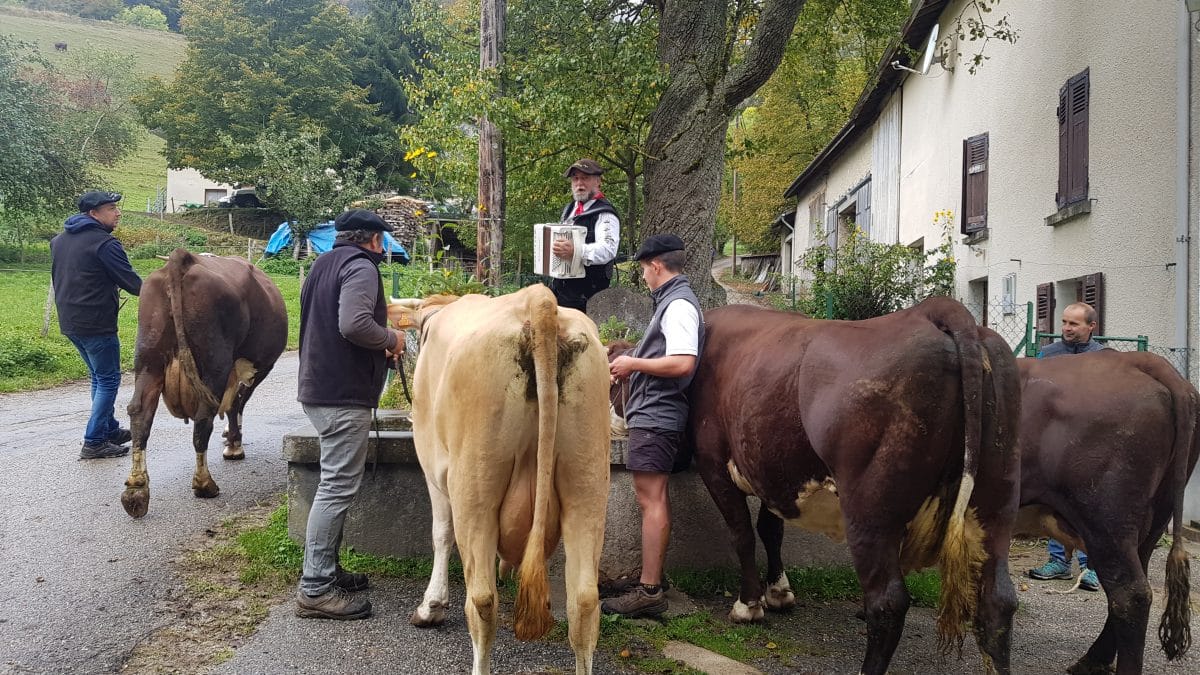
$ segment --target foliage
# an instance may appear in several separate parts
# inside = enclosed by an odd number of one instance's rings
[[[610,316],[604,321],[598,325],[600,340],[606,345],[614,341],[623,340],[636,344],[642,339],[643,333],[629,326],[623,321],[614,316]]]
[[[965,56],[968,64],[968,72],[973,75],[977,73],[979,67],[990,57],[983,53],[991,40],[1015,44],[1018,38],[1018,31],[1009,23],[1007,14],[1001,16],[992,23],[988,22],[987,17],[995,8],[1001,0],[970,0],[953,20],[950,36],[942,40],[941,45],[943,51],[948,50],[952,39],[960,41],[979,42],[978,50]]]
[[[803,268],[811,277],[806,293],[798,299],[801,311],[810,316],[824,318],[859,320],[883,315],[904,308],[928,296],[952,293],[955,266],[948,227],[951,217],[947,212],[939,212],[935,219],[944,223],[946,228],[942,244],[928,253],[900,244],[885,244],[873,241],[857,226],[851,226],[846,240],[833,250],[824,242],[805,251],[801,261]],[[931,264],[925,263],[928,257],[935,258]]]
[[[350,60],[359,35],[353,22],[343,6],[321,0],[292,0],[286,3],[243,0],[183,0],[183,28],[188,40],[187,54],[171,83],[156,78],[136,101],[143,122],[166,138],[166,156],[170,167],[194,167],[210,178],[230,182],[251,183],[262,160],[257,140],[264,130],[294,137],[311,128],[322,128],[330,143],[349,156],[365,155],[368,167],[386,161],[382,155],[391,151],[391,128],[367,99],[368,91],[353,82]],[[223,133],[231,142],[213,143]]]
[[[718,235],[718,242],[736,232],[740,244],[746,242],[758,252],[778,249],[778,238],[769,228],[779,213],[796,208],[783,197],[791,182],[844,125],[881,56],[908,15],[910,4],[905,0],[808,0],[788,43],[781,64],[748,107],[736,117],[728,132],[728,164],[718,219],[725,230]],[[732,171],[738,174],[738,197],[735,202],[732,192]]]
[[[121,0],[25,0],[25,5],[29,8],[35,10],[57,12],[90,19],[105,20],[111,19],[121,11],[122,7]]]
[[[161,10],[139,4],[134,6],[125,8],[113,18],[114,22],[155,30],[168,31],[167,18]]]
[[[362,169],[362,155],[344,158],[339,148],[317,130],[302,130],[296,136],[284,131],[265,131],[256,138],[254,154],[262,160],[253,174],[252,183],[257,184],[260,197],[269,205],[285,213],[291,222],[295,241],[300,242],[306,234],[322,222],[332,219],[349,205],[374,188],[375,174],[373,168]],[[231,138],[222,137],[233,153],[237,151]]]

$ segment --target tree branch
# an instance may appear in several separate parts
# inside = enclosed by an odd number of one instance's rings
[[[723,84],[724,113],[731,114],[740,103],[760,88],[781,63],[785,48],[794,28],[800,12],[805,4],[804,0],[767,0],[760,13],[750,45],[743,61],[728,72]]]

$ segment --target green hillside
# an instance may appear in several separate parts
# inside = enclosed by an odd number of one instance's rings
[[[68,49],[85,46],[119,51],[132,54],[137,58],[138,74],[146,76],[153,75],[169,77],[183,60],[186,43],[182,35],[161,31],[155,31],[108,22],[83,19],[55,13],[33,12],[15,8],[0,7],[0,33],[14,35],[17,39],[37,45],[40,52],[53,62],[61,62],[67,54],[55,51],[54,43],[67,42]]]
[[[144,130],[138,140],[138,147],[114,167],[97,167],[97,173],[105,182],[100,187],[117,191],[123,193],[122,209],[129,211],[144,211],[147,207],[147,201],[155,196],[158,188],[166,186],[167,166],[165,157],[161,153],[166,141]]]

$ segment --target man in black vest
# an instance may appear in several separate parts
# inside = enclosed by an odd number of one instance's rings
[[[333,248],[315,261],[301,291],[298,399],[320,437],[321,476],[307,521],[303,570],[297,595],[296,615],[303,618],[360,619],[370,616],[372,606],[366,596],[353,594],[368,587],[367,576],[343,571],[337,561],[346,513],[361,484],[373,408],[377,407],[387,368],[387,358],[402,353],[404,342],[400,332],[387,327],[386,299],[378,267],[383,258],[383,234],[394,228],[371,211],[353,209],[336,217],[337,238]]]
[[[571,181],[573,201],[563,208],[560,222],[587,227],[584,250],[582,254],[586,276],[574,279],[553,279],[550,283],[559,305],[586,312],[587,301],[594,294],[609,287],[620,240],[620,226],[618,214],[612,204],[606,200],[600,190],[602,167],[594,160],[584,158],[572,164],[563,175]],[[575,253],[573,244],[568,240],[554,243],[552,249],[554,256],[571,261]]]
[[[140,294],[142,279],[133,269],[121,244],[112,234],[122,216],[118,203],[122,197],[119,193],[91,191],[82,195],[78,202],[79,212],[65,220],[64,231],[51,240],[52,282],[61,333],[75,345],[88,369],[91,382],[91,412],[80,454],[81,460],[123,456],[127,453],[130,431],[120,427],[114,416],[115,402],[121,378],[120,349],[117,327],[119,288],[135,296]]]
[[[689,411],[686,391],[695,372],[704,341],[704,328],[700,304],[682,271],[686,261],[683,241],[673,234],[649,236],[635,255],[654,302],[654,311],[645,334],[631,355],[618,356],[609,366],[613,381],[629,379],[629,395],[624,413],[629,431],[627,468],[633,473],[633,483],[642,516],[642,565],[640,583],[619,597],[603,601],[602,612],[633,618],[662,615],[669,606],[662,585],[662,571],[670,534],[670,515],[668,481],[681,447]]]

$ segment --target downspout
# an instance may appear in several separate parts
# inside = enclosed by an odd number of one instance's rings
[[[1180,16],[1177,33],[1176,79],[1177,83],[1176,136],[1177,143],[1176,202],[1175,270],[1176,274],[1175,331],[1174,345],[1182,350],[1184,356],[1183,375],[1190,380],[1189,365],[1189,309],[1190,305],[1189,264],[1190,227],[1189,218],[1189,160],[1191,120],[1191,15],[1184,1],[1179,3]]]

